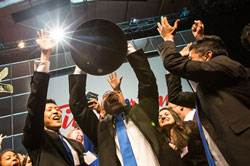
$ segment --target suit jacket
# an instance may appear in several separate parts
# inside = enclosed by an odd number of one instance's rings
[[[161,166],[182,165],[179,155],[162,140],[156,127],[158,120],[158,93],[155,76],[151,70],[147,59],[142,50],[141,50],[129,55],[127,58],[135,73],[139,81],[139,92],[138,96],[139,100],[139,104],[135,105],[129,111],[127,106],[123,109],[127,110],[126,118],[130,118],[138,128],[143,134],[150,144],[153,150],[157,157],[159,162]],[[85,95],[86,79],[86,75],[69,75],[70,97],[70,107],[75,119],[86,135],[91,139],[94,144],[98,149],[99,162],[100,166],[116,166],[121,164],[116,154],[116,150],[114,138],[115,130],[114,132],[113,122],[114,118],[109,115],[103,120],[99,121],[95,114],[90,110],[88,108],[86,99]]]
[[[72,165],[71,161],[65,148],[61,140],[55,131],[44,130],[44,114],[49,78],[50,75],[46,73],[35,72],[32,78],[31,83],[31,93],[28,100],[28,104],[27,108],[28,110],[28,114],[26,118],[25,126],[23,130],[23,138],[22,142],[26,149],[34,166],[47,166],[51,165],[58,166],[68,166]],[[81,165],[86,165],[83,160],[83,155],[84,149],[81,143],[77,141],[70,139],[65,138],[78,154]]]
[[[249,158],[250,148],[250,141],[245,140],[249,140],[250,132],[250,83],[248,79],[248,71],[239,63],[230,59],[229,57],[222,55],[217,56],[206,62],[193,61],[180,55],[173,42],[168,41],[163,43],[159,47],[159,51],[164,63],[165,68],[173,74],[184,78],[198,82],[196,97],[196,100],[199,111],[199,115],[202,123],[222,153],[229,165],[248,165],[250,160]]]
[[[193,92],[183,92],[182,89],[181,81],[180,77],[172,74],[167,74],[165,75],[168,91],[168,101],[174,104],[184,106],[190,108],[195,108],[195,106],[196,94]]]

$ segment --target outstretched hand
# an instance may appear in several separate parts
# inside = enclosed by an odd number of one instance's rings
[[[192,29],[191,27],[193,35],[196,39],[200,39],[204,37],[204,23],[203,25],[202,21],[198,20],[195,20],[193,26],[192,24]]]
[[[118,73],[114,72],[110,74],[109,75],[109,79],[107,79],[107,80],[114,91],[120,91],[121,90],[120,87],[123,76],[121,76],[118,80],[117,74]]]
[[[161,23],[158,22],[157,25],[158,23],[158,27],[157,29],[160,34],[164,40],[174,40],[174,36],[177,30],[178,26],[178,25],[180,21],[179,19],[175,21],[174,26],[171,26],[168,22],[167,18],[165,17],[161,17]]]
[[[189,56],[190,50],[189,50],[191,45],[193,44],[191,43],[190,43],[184,47],[179,53],[182,55],[180,56]]]
[[[44,31],[42,28],[40,32],[38,30],[37,34],[38,38],[36,41],[39,46],[40,44],[41,52],[41,60],[45,61],[49,61],[49,58],[54,49],[56,45],[52,40],[51,36],[50,38],[47,32],[47,30],[45,27]]]

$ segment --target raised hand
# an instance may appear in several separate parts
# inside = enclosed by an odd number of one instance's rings
[[[49,61],[49,58],[56,45],[52,40],[51,36],[50,38],[47,32],[47,31],[46,27],[44,31],[42,28],[40,32],[37,32],[38,39],[36,41],[38,45],[39,43],[41,50],[41,60],[44,61]]]
[[[3,139],[7,138],[5,137],[7,136],[3,136],[1,133],[0,135],[0,154],[1,152],[1,147]]]
[[[177,30],[178,26],[178,25],[180,21],[179,19],[175,21],[174,26],[171,26],[168,22],[167,18],[165,17],[161,17],[161,23],[158,22],[157,25],[158,23],[158,27],[157,29],[160,34],[164,40],[170,40],[168,39],[174,40],[174,36]]]
[[[204,37],[204,24],[199,20],[195,20],[193,26],[192,24],[192,29],[191,27],[193,35],[196,39],[200,39]]]
[[[88,107],[93,109],[97,111],[99,114],[101,111],[101,107],[99,102],[95,99],[91,98],[89,102],[88,100],[88,104],[90,104]]]
[[[189,50],[191,45],[193,44],[191,43],[190,43],[182,49],[179,53],[182,55],[180,56],[188,56],[190,52],[190,50]]]
[[[1,133],[0,135],[0,146],[2,143],[3,139],[7,137],[6,134],[4,137]]]
[[[117,75],[117,73],[116,72],[112,72],[114,73],[109,74],[110,81],[108,78],[107,80],[114,91],[121,91],[120,87],[123,76],[121,76],[118,80]]]

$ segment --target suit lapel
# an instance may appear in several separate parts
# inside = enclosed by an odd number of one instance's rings
[[[108,116],[106,120],[106,123],[111,136],[112,136],[113,139],[114,137],[114,128],[113,124],[114,126],[113,121],[114,121],[113,116]]]
[[[46,131],[46,132],[49,136],[51,138],[51,142],[54,144],[56,144],[57,151],[61,154],[64,159],[65,157],[65,161],[67,161],[69,165],[73,164],[71,162],[71,160],[61,140],[56,132],[50,131]]]
[[[65,138],[67,139],[67,140],[75,151],[76,151],[79,157],[80,164],[84,163],[84,157],[83,159],[84,154],[83,154],[85,151],[83,145],[79,142],[75,140]]]

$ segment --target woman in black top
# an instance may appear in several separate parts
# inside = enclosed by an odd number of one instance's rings
[[[208,166],[208,165],[205,153],[202,142],[200,136],[197,124],[195,122],[191,121],[185,121],[187,122],[182,121],[176,112],[171,109],[167,108],[162,108],[159,112],[159,129],[162,134],[164,138],[174,150],[178,153],[179,153],[182,159],[186,166]]]

